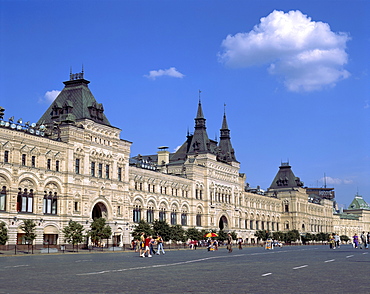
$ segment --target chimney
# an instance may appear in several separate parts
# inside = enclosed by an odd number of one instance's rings
[[[169,156],[170,152],[167,149],[169,148],[165,146],[158,147],[159,151],[157,152],[158,156],[158,163],[157,161],[158,166],[164,165],[169,163]]]

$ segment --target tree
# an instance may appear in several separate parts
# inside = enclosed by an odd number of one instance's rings
[[[23,223],[22,227],[21,225],[21,230],[25,233],[24,238],[27,244],[32,244],[37,235],[36,236],[35,231],[36,225],[33,220],[24,220]]]
[[[225,231],[221,230],[219,230],[218,234],[217,232],[218,236],[218,240],[221,241],[225,241],[227,238],[227,233]]]
[[[170,239],[174,241],[180,241],[185,242],[185,231],[182,227],[181,225],[174,225],[169,228],[171,228],[171,232]]]
[[[202,235],[202,231],[197,230],[199,229],[193,228],[188,228],[186,232],[186,235],[188,239],[193,240],[202,240],[204,235]]]
[[[70,220],[68,226],[66,226],[63,230],[63,232],[65,236],[66,241],[74,246],[75,245],[79,245],[77,244],[82,243],[84,235],[83,234],[84,229],[82,225],[74,221]]]
[[[267,240],[269,236],[267,232],[268,231],[260,230],[258,231],[256,231],[254,235],[256,238],[257,236],[257,241],[262,240],[262,241],[266,241]]]
[[[0,221],[0,245],[5,245],[8,240],[8,231],[6,227],[6,224],[4,222]]]
[[[163,238],[164,241],[169,241],[171,236],[171,229],[169,225],[166,221],[154,220],[152,227],[153,225],[152,231],[154,235],[154,236],[159,235]]]
[[[144,232],[146,236],[153,235],[153,231],[150,225],[150,224],[143,220],[140,220],[138,224],[134,229],[132,233],[131,233],[133,238],[136,239],[140,239],[140,236],[142,232]]]
[[[292,230],[285,233],[285,239],[284,241],[288,243],[294,242],[295,241],[300,240],[300,235],[298,230]]]
[[[96,218],[98,219],[94,219],[94,220],[90,227],[92,228],[90,230],[87,235],[91,237],[91,241],[97,246],[100,244],[102,239],[108,239],[112,235],[112,231],[110,225],[106,224],[106,220],[103,218]]]
[[[341,242],[343,242],[347,243],[350,239],[349,237],[345,235],[341,235],[340,238]]]

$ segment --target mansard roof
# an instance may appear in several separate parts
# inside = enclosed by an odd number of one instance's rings
[[[370,207],[368,203],[364,200],[362,196],[357,194],[351,203],[348,208],[348,210],[354,210],[361,209],[370,210]]]
[[[65,87],[39,120],[38,124],[52,124],[55,122],[73,122],[84,119],[89,119],[101,124],[110,126],[110,123],[104,113],[103,105],[97,102],[93,95],[88,87],[89,81],[84,79],[84,72],[76,74],[71,74],[69,81],[64,82]]]
[[[287,188],[302,187],[304,183],[300,181],[300,178],[295,176],[293,172],[289,163],[282,163],[277,174],[276,175],[272,183],[271,184],[269,189],[276,189]]]

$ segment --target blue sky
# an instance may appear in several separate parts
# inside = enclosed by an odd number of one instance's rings
[[[289,161],[295,174],[309,187],[322,187],[325,173],[327,186],[335,188],[337,201],[348,206],[357,192],[370,202],[370,142],[369,47],[370,39],[369,1],[324,1],[119,1],[0,1],[0,105],[6,109],[5,118],[12,116],[28,121],[37,121],[69,77],[70,67],[74,73],[80,72],[83,64],[86,79],[92,82],[89,86],[97,101],[103,104],[111,124],[122,129],[121,138],[133,142],[131,155],[156,153],[157,147],[166,145],[172,152],[185,141],[188,129],[193,132],[199,89],[209,137],[218,138],[225,104],[232,143],[243,172],[251,186],[269,187],[281,163]]]

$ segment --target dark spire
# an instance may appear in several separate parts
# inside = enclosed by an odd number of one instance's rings
[[[236,161],[235,153],[231,143],[230,131],[228,127],[226,116],[226,104],[224,104],[224,113],[223,117],[222,126],[220,130],[220,137],[219,148],[218,159],[221,161],[231,162],[232,161]]]

